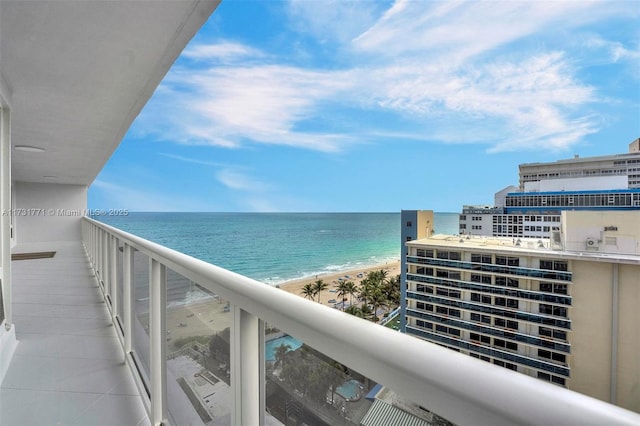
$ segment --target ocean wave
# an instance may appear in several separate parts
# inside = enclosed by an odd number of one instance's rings
[[[197,289],[190,290],[186,292],[183,299],[178,300],[174,300],[167,303],[168,307],[182,306],[197,302],[213,299],[217,297],[206,291],[196,288]]]
[[[349,261],[339,265],[331,264],[319,269],[310,270],[306,271],[302,271],[294,275],[287,277],[266,277],[256,279],[259,281],[269,285],[276,286],[292,280],[305,279],[316,277],[320,278],[324,275],[332,275],[344,271],[344,272],[356,269],[365,269],[390,262],[394,262],[398,260],[398,256],[372,256],[366,261]]]

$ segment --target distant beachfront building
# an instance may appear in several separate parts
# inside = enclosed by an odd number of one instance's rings
[[[408,248],[405,243],[410,241],[429,237],[433,234],[434,212],[431,210],[401,210],[401,294],[406,294],[406,281],[407,275],[406,260],[408,252]],[[403,296],[401,299],[401,312],[404,313],[406,309],[406,301]],[[401,321],[400,327],[404,331],[405,323],[405,315],[400,315]]]
[[[554,232],[551,239],[437,235],[405,242],[407,255],[402,260],[403,272],[402,315],[406,320],[404,332],[476,358],[640,412],[640,336],[638,329],[640,316],[640,211],[561,211],[559,225],[560,231]]]
[[[552,231],[559,231],[560,213],[565,210],[624,211],[640,210],[640,138],[629,144],[629,153],[585,158],[576,157],[572,159],[546,163],[521,164],[519,167],[520,187],[510,186],[496,193],[493,206],[464,206],[459,221],[459,234],[513,237],[548,238]]]

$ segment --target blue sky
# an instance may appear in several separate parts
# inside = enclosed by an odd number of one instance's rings
[[[458,212],[463,204],[492,204],[494,192],[518,181],[518,164],[626,152],[629,143],[640,136],[640,9],[637,1],[466,2],[293,0],[289,1],[242,1],[224,0],[178,59],[89,190],[89,208],[125,208],[135,211],[283,211],[288,212],[397,211],[408,208]]]

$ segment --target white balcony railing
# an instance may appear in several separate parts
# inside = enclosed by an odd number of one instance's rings
[[[282,331],[302,339],[313,348],[420,405],[457,424],[491,425],[536,424],[640,424],[640,415],[601,401],[443,348],[304,299],[85,217],[83,224],[83,237],[86,250],[119,331],[125,356],[141,388],[147,390],[147,406],[153,424],[166,424],[169,420],[167,405],[167,271],[172,271],[228,301],[231,321],[230,357],[231,369],[231,425],[264,425],[265,404],[264,323],[276,324]],[[148,258],[148,346],[140,345],[136,322],[133,273],[134,251],[139,251]],[[140,367],[148,359],[148,373]],[[122,260],[120,275],[117,258]]]

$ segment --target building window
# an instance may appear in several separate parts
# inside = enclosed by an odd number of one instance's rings
[[[490,264],[492,263],[492,259],[491,255],[481,254],[472,254],[471,257],[471,261],[475,263],[483,263]]]
[[[406,227],[412,227],[412,221],[407,221],[406,223]]]
[[[567,335],[565,331],[557,330],[545,327],[539,327],[539,335],[542,336],[553,337],[553,338],[566,341],[567,339]]]
[[[517,351],[518,347],[516,343],[499,339],[494,339],[494,346],[504,348],[515,351]]]
[[[417,267],[416,272],[417,274],[429,276],[433,276],[434,271],[433,268],[419,267]]]
[[[433,258],[434,257],[433,252],[434,254],[434,251],[429,249],[417,249],[416,254],[416,256],[421,257],[429,258]]]
[[[496,256],[495,263],[499,265],[518,266],[519,266],[519,258],[515,257],[500,256]]]
[[[540,304],[539,307],[539,313],[567,318],[567,307],[549,305],[547,304]]]
[[[554,261],[553,264],[553,269],[557,271],[568,271],[568,263],[565,261]]]
[[[449,252],[445,251],[442,251],[438,250],[436,256],[439,259],[449,259]]]
[[[417,326],[429,329],[433,329],[433,325],[432,323],[420,320],[416,320],[416,324]]]
[[[544,292],[560,294],[568,294],[567,289],[567,285],[565,284],[557,284],[545,282],[541,282],[540,285],[540,291]]]
[[[416,290],[417,292],[433,294],[434,290],[433,291],[433,286],[429,286],[422,284],[417,284],[416,286]]]
[[[540,349],[538,349],[538,357],[542,358],[549,359],[563,363],[566,363],[566,355],[546,350]]]
[[[472,321],[480,322],[488,324],[492,323],[491,322],[491,318],[489,317],[490,316],[472,313],[470,317]]]
[[[547,373],[542,372],[538,372],[537,375],[538,379],[549,381],[556,384],[563,386],[565,386],[565,379],[560,377],[554,376]]]
[[[491,284],[491,276],[489,275],[475,274],[471,274],[470,278],[472,282],[475,282],[487,284]]]
[[[490,337],[482,335],[475,333],[470,333],[470,340],[477,342],[480,342],[486,344],[490,344]]]

